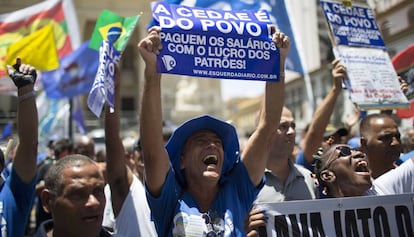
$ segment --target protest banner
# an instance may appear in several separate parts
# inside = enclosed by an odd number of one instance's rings
[[[376,23],[373,10],[369,6],[355,3],[350,7],[345,7],[340,1],[330,0],[321,0],[320,3],[326,19],[329,25],[331,35],[334,45],[340,45],[364,47],[377,48],[386,49],[385,44],[382,38],[381,33]]]
[[[170,4],[159,2],[154,2],[151,4],[153,16],[161,28],[160,36],[163,44],[163,48],[158,56],[158,70],[163,73],[225,79],[262,80],[279,81],[279,75],[280,53],[271,40],[271,32],[270,28],[271,22],[269,14],[265,11],[226,11]],[[256,71],[260,67],[260,74]]]
[[[380,49],[364,48],[341,46],[336,46],[334,49],[334,53],[336,57],[341,59],[341,62],[345,65],[349,79],[344,81],[349,91],[351,101],[357,104],[358,107],[363,110],[374,109],[382,109],[405,108],[409,105],[408,101],[401,89],[398,79],[387,52]]]
[[[367,4],[357,3],[353,3],[351,7],[345,7],[340,0],[321,0],[320,3],[330,30],[330,35],[333,46],[334,56],[340,59],[346,68],[349,80],[343,80],[349,92],[351,101],[361,110],[380,109],[408,108],[409,104],[407,99],[401,90],[397,74],[386,51],[386,47],[378,27],[376,23],[373,10]]]
[[[73,5],[72,0],[47,0],[35,5],[13,12],[0,15],[0,86],[0,93],[7,93],[15,91],[15,87],[7,75],[4,65],[6,58],[7,48],[13,43],[32,33],[46,25],[53,24],[55,42],[59,59],[76,49],[80,44],[80,36],[76,13]],[[35,52],[40,54],[42,52]]]
[[[414,234],[413,230],[414,214],[414,194],[403,194],[399,195],[357,197],[324,199],[318,200],[294,201],[275,203],[262,203],[257,205],[267,212],[268,217],[265,234],[270,237],[305,236],[335,236],[339,237],[346,236],[405,236],[410,237]]]
[[[286,7],[285,0],[272,0],[252,1],[233,1],[211,0],[198,0],[194,1],[172,0],[163,0],[164,3],[185,5],[191,7],[198,7],[215,9],[242,10],[247,10],[254,11],[265,10],[269,12],[271,20],[276,26],[276,27],[289,36],[291,45],[289,54],[286,60],[286,69],[301,74],[306,74],[303,67],[301,58],[299,54],[299,50],[296,43],[295,36],[289,15],[291,14]],[[157,24],[154,17],[148,26],[149,28]]]

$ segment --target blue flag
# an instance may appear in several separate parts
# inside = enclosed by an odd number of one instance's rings
[[[8,137],[12,135],[12,124],[13,123],[9,122],[4,126],[2,133],[2,137],[1,138],[2,140],[6,140]]]
[[[99,52],[89,48],[89,41],[86,41],[77,49],[60,60],[60,68],[53,71],[43,72],[41,79],[45,90],[48,97],[54,99],[67,98],[71,98],[79,95],[88,93],[92,86],[97,70],[99,63]]]
[[[273,23],[275,23],[280,30],[290,37],[291,43],[291,48],[286,62],[286,66],[287,70],[294,71],[303,75],[305,73],[302,64],[296,44],[289,17],[285,4],[285,0],[256,0],[246,1],[232,0],[228,1],[212,0],[196,0],[191,6],[216,9],[239,10],[251,10],[256,11],[260,9],[268,11],[271,16]],[[163,2],[171,4],[180,4],[184,1],[180,0],[164,0]],[[153,19],[149,26],[157,25],[157,22]]]
[[[100,57],[98,70],[95,76],[92,87],[89,92],[87,100],[87,104],[90,110],[98,117],[100,117],[102,111],[105,103],[106,102],[110,108],[110,111],[113,112],[114,108],[114,94],[115,72],[116,65],[118,64],[121,55],[119,51],[113,46],[113,42],[111,42],[104,40],[101,45],[99,53]]]
[[[84,118],[81,105],[80,102],[79,97],[75,97],[73,101],[72,118],[75,123],[77,128],[78,128],[79,133],[85,135],[87,132],[86,125],[84,121]]]

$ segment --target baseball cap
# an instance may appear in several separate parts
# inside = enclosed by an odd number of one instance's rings
[[[332,124],[328,124],[326,128],[324,133],[324,137],[328,137],[337,134],[340,136],[344,136],[348,135],[348,131],[347,129],[342,127],[343,128],[337,128]]]

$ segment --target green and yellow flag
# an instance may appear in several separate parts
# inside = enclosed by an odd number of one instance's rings
[[[103,40],[108,40],[107,36],[109,29],[114,28],[112,27],[117,27],[121,29],[120,37],[115,41],[114,46],[118,51],[122,52],[125,48],[131,35],[133,32],[140,17],[140,15],[135,16],[131,17],[123,17],[116,14],[106,9],[100,13],[91,38],[90,41],[89,47],[98,51]]]
[[[21,57],[23,59],[23,63],[32,65],[38,70],[45,71],[56,70],[59,66],[59,62],[56,44],[54,35],[53,30],[53,26],[49,24],[10,45],[7,50],[6,56],[5,65],[13,65],[17,57]]]

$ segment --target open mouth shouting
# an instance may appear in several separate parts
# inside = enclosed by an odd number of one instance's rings
[[[218,160],[217,155],[208,155],[204,157],[203,162],[206,166],[214,165],[215,167],[218,163]]]
[[[355,167],[355,172],[360,175],[370,175],[370,170],[368,169],[368,165],[366,161],[365,160],[361,160],[359,161],[358,161]]]

